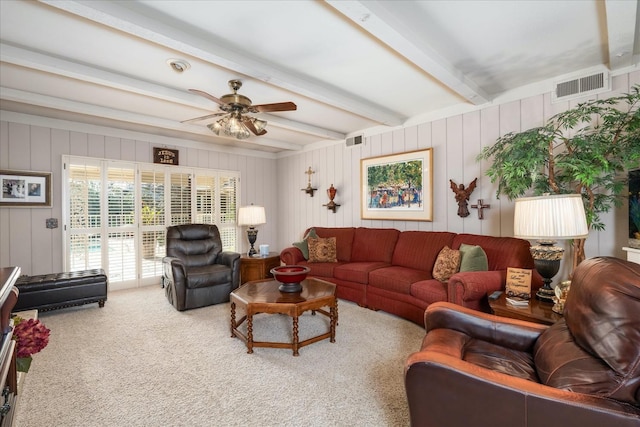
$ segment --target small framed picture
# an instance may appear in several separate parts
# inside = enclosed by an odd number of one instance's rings
[[[0,170],[0,184],[2,190],[0,194],[0,207],[51,207],[51,172],[45,172],[18,171],[4,170]]]
[[[531,291],[532,269],[511,268],[507,268],[506,286],[505,290],[508,297],[519,297],[527,300],[531,298]]]

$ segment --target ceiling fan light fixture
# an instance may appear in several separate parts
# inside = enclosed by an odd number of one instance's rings
[[[222,127],[220,123],[218,123],[222,120],[211,123],[206,126],[211,130],[211,131],[217,135],[220,135],[220,131],[222,130]]]
[[[251,122],[252,122],[257,132],[259,133],[266,129],[267,123],[266,121],[255,118],[251,118]]]
[[[217,135],[223,134],[240,140],[249,138],[251,134],[247,127],[242,122],[242,117],[238,114],[232,113],[231,115],[223,117],[223,118],[213,123],[206,125],[210,130]]]

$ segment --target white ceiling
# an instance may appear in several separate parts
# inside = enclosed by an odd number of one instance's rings
[[[302,150],[310,144],[339,140],[381,126],[400,126],[436,113],[486,104],[523,87],[601,65],[614,72],[637,66],[640,61],[640,8],[637,0],[473,1],[151,1],[39,1],[1,0],[0,9],[0,113],[15,112],[138,131],[208,143],[276,153]],[[268,134],[242,141],[216,136],[205,127],[210,121],[187,123],[180,122],[219,111],[215,102],[187,91],[193,87],[218,97],[231,92],[226,82],[238,78],[244,83],[239,92],[258,104],[293,101],[298,111],[255,114],[268,122]],[[180,74],[166,63],[170,59],[186,60],[192,67]]]

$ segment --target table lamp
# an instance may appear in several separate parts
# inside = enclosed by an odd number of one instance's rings
[[[247,225],[248,227],[247,232],[250,248],[248,252],[248,256],[252,256],[258,253],[257,252],[254,247],[257,238],[258,230],[254,228],[257,225],[266,223],[265,207],[259,206],[255,206],[252,204],[249,206],[240,207],[238,214],[238,223],[240,226]]]
[[[558,272],[564,249],[554,245],[559,239],[580,239],[588,236],[588,229],[583,202],[580,194],[563,194],[559,195],[547,195],[536,197],[528,197],[516,199],[515,203],[514,224],[514,237],[538,240],[538,244],[530,248],[536,269],[543,279],[543,285],[536,294],[537,298],[544,301],[552,302],[555,294],[551,286],[552,279]]]

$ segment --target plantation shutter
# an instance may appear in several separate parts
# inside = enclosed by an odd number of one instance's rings
[[[74,271],[98,268],[102,268],[101,199],[102,186],[101,167],[94,165],[67,165],[67,174],[66,187],[68,196],[65,200],[69,217],[67,228],[66,251],[66,271]]]
[[[142,248],[141,271],[142,278],[148,278],[157,277],[162,275],[162,258],[166,255],[165,235],[166,237],[165,216],[165,174],[164,169],[148,170],[143,169],[140,173],[140,218],[141,244]]]
[[[136,255],[137,251],[136,236],[137,229],[135,219],[135,169],[131,167],[109,167],[107,173],[107,183],[108,239],[108,263],[109,279],[114,282],[133,281],[137,279],[137,270]]]
[[[192,223],[191,202],[191,174],[187,173],[172,173],[170,176],[170,225],[176,225]]]
[[[223,175],[221,172],[220,183],[219,212],[218,225],[221,236],[223,247],[226,250],[236,251],[239,246],[237,241],[238,237],[237,220],[237,207],[239,176]]]

